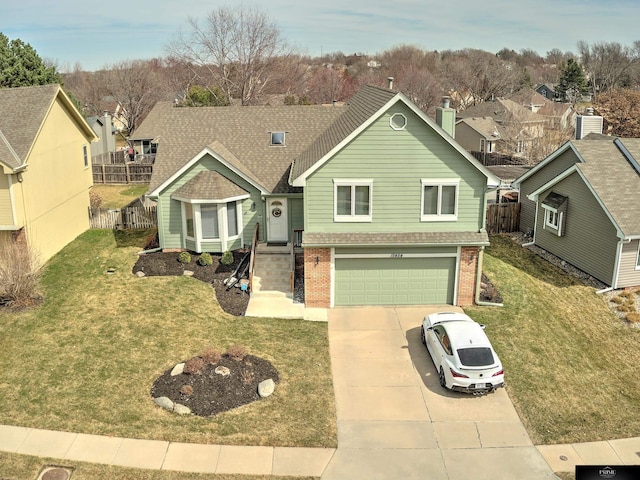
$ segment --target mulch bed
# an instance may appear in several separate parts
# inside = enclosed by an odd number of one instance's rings
[[[243,360],[236,360],[224,354],[216,364],[206,364],[200,373],[171,375],[172,369],[168,370],[154,382],[151,392],[153,398],[164,397],[190,408],[193,414],[200,416],[211,416],[259,400],[258,389],[259,383],[270,378],[276,383],[279,381],[277,370],[268,361],[248,354]],[[220,366],[228,367],[231,373],[226,376],[215,373],[215,369]]]
[[[198,264],[199,254],[191,253],[191,263],[185,264],[178,261],[179,252],[158,252],[139,255],[138,259],[132,270],[134,274],[140,271],[147,276],[182,276],[186,270],[193,271],[193,278],[212,285],[218,302],[224,311],[235,316],[241,316],[245,314],[249,299],[249,294],[236,287],[228,289],[223,283],[235,269],[244,255],[241,250],[234,253],[234,261],[233,265],[225,266],[220,263],[221,255],[212,254],[213,264],[208,266],[202,266]]]

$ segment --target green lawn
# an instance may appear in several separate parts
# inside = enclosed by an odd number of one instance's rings
[[[149,232],[132,233],[90,230],[71,243],[50,261],[43,279],[44,305],[18,313],[0,312],[0,424],[14,425],[95,434],[185,442],[282,446],[336,447],[335,411],[326,323],[279,319],[232,317],[219,308],[211,286],[188,277],[158,277],[138,278],[130,272]],[[181,417],[156,407],[149,393],[154,379],[175,364],[200,353],[210,345],[223,352],[232,344],[242,344],[253,354],[269,360],[279,370],[280,380],[272,397],[210,418],[191,416]],[[115,274],[106,274],[109,268],[115,268]]]
[[[147,184],[120,185],[100,184],[95,184],[91,190],[95,194],[99,195],[102,200],[101,208],[107,208],[111,209],[122,208],[134,200],[147,192],[148,188]]]
[[[487,325],[487,332],[505,367],[507,390],[534,443],[543,444],[582,442],[640,436],[640,376],[637,372],[640,361],[640,329],[630,326],[617,318],[609,309],[604,298],[595,291],[513,242],[506,236],[494,236],[486,252],[483,270],[496,286],[504,299],[504,307],[481,307],[465,309],[476,320]]]

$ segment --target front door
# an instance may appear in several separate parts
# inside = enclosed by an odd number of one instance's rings
[[[269,198],[267,204],[267,242],[288,242],[288,223],[287,200],[286,198]]]

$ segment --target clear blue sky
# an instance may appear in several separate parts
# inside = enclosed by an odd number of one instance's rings
[[[495,52],[504,47],[518,51],[524,48],[533,49],[543,56],[553,48],[575,52],[577,42],[616,42],[629,46],[640,39],[640,1],[636,0],[450,0],[326,0],[315,2],[300,0],[244,0],[244,6],[257,6],[270,15],[279,27],[285,39],[300,52],[311,55],[340,51],[348,54],[356,52],[372,55],[402,44],[414,45],[427,50],[474,48]],[[0,3],[0,31],[11,39],[19,38],[34,47],[41,57],[55,62],[62,71],[71,70],[77,62],[86,70],[96,70],[108,64],[133,59],[148,59],[165,55],[165,47],[181,26],[186,29],[188,16],[204,16],[214,8],[241,3],[215,0],[132,0],[121,2],[74,0],[5,0]]]

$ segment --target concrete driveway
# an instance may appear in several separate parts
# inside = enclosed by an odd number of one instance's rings
[[[334,308],[328,312],[330,345],[336,402],[339,446],[322,477],[323,480],[362,478],[373,479],[485,479],[508,478],[529,479],[556,478],[546,462],[531,442],[504,388],[483,397],[478,397],[446,391],[440,387],[435,369],[425,348],[420,341],[420,327],[423,316],[434,311],[451,310],[462,311],[454,306],[439,307],[376,307]]]

